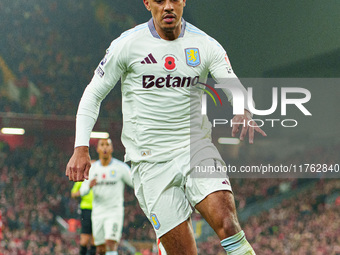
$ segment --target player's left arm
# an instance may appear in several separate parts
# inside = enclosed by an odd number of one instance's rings
[[[209,71],[216,82],[222,84],[231,84],[237,87],[239,91],[242,91],[245,99],[247,98],[247,91],[241,83],[236,75],[233,70],[230,63],[227,53],[219,43],[213,39],[211,39],[211,47],[208,48],[211,58],[210,60]],[[251,145],[254,141],[254,137],[255,131],[259,133],[264,136],[267,136],[265,132],[260,128],[252,118],[252,114],[249,109],[247,100],[244,100],[244,114],[235,115],[232,120],[233,124],[232,133],[232,137],[235,137],[241,128],[240,139],[242,142],[246,136],[248,131],[249,141]],[[233,96],[231,92],[228,88],[221,88],[227,97],[229,102],[233,105]],[[242,128],[240,123],[243,123]]]

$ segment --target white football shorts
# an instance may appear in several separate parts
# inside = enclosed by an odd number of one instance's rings
[[[164,162],[146,162],[132,163],[132,178],[134,186],[135,194],[143,211],[152,224],[158,238],[188,219],[192,212],[191,206],[193,207],[200,202],[207,196],[215,191],[224,190],[232,191],[229,179],[225,173],[221,173],[220,177],[210,178],[206,176],[205,178],[194,178],[189,174],[194,170],[188,171],[187,168],[193,168],[190,164],[188,154],[183,154],[170,161]],[[205,159],[197,164],[203,167],[221,167],[225,163],[219,159]]]
[[[106,217],[92,217],[92,228],[94,240],[94,242],[96,246],[100,245],[105,244],[105,240],[112,240],[118,242],[119,242],[122,234],[123,223],[124,217],[124,209],[117,209],[117,212],[112,212],[114,216]]]

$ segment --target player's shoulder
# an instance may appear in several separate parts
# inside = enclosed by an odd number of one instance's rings
[[[186,32],[188,37],[199,37],[199,40],[203,43],[210,45],[214,45],[220,47],[222,47],[217,40],[212,37],[206,33],[202,30],[198,28],[192,24],[188,22],[186,22],[185,32]]]
[[[136,26],[124,32],[117,38],[112,41],[110,46],[108,50],[109,50],[114,47],[121,45],[122,46],[126,45],[128,42],[132,42],[138,40],[139,37],[143,37],[148,30],[148,26],[147,22]]]
[[[186,22],[185,25],[185,32],[189,34],[189,35],[196,36],[201,36],[199,37],[206,38],[210,36],[202,30],[198,28],[192,24],[188,22]]]
[[[101,165],[99,158],[98,160],[96,160],[92,162],[91,163],[91,168],[96,168]]]

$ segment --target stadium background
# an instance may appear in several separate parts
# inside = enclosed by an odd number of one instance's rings
[[[24,136],[0,134],[0,254],[78,254],[77,222],[71,219],[79,219],[77,201],[70,199],[71,184],[64,175],[65,166],[72,152],[74,139],[74,120],[78,102],[84,89],[110,42],[125,30],[149,19],[150,15],[144,8],[141,0],[111,1],[107,0],[59,1],[35,1],[1,0],[0,5],[0,127],[21,127],[26,131]],[[339,18],[340,5],[337,0],[323,1],[249,1],[212,1],[194,0],[187,3],[184,18],[215,38],[226,48],[236,74],[240,77],[315,77],[328,78],[340,76],[340,36]],[[233,180],[236,201],[242,225],[257,254],[340,254],[340,183],[338,179],[297,179],[293,177],[284,179],[241,179]],[[322,131],[326,128],[319,123],[307,130],[295,149],[286,149],[291,153],[283,156],[279,145],[290,140],[282,134],[273,132],[271,140],[259,139],[257,147],[246,149],[241,145],[226,147],[237,160],[246,154],[249,162],[265,160],[262,148],[271,148],[270,160],[279,164],[286,161],[312,161],[330,164],[339,162],[339,127],[338,100],[339,90],[334,90],[324,100],[334,105],[334,115],[325,114],[322,123],[330,121],[325,135]],[[151,227],[138,206],[131,189],[126,188],[126,213],[121,254],[155,254],[154,235]],[[122,160],[123,148],[120,142],[121,114],[119,85],[103,102],[99,119],[95,131],[109,131],[115,145],[115,156]],[[193,217],[200,255],[223,254],[219,242],[197,213]],[[312,103],[311,107],[321,115],[324,107]],[[328,89],[320,86],[320,93]],[[92,146],[97,141],[91,140]]]

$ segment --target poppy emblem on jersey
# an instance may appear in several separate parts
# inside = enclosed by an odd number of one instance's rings
[[[165,58],[165,63],[164,65],[167,70],[172,70],[176,67],[175,60],[173,57],[170,56]]]
[[[153,225],[156,230],[158,230],[160,228],[160,224],[156,215],[155,214],[151,214],[151,217],[150,218]]]
[[[189,48],[185,49],[186,60],[188,66],[195,67],[199,65],[201,60],[200,59],[199,49],[197,48]]]
[[[110,177],[115,177],[116,173],[115,170],[112,170],[110,173]]]
[[[176,70],[177,68],[177,63],[178,59],[176,58],[177,57],[171,54],[166,54],[168,55],[163,56],[162,61],[163,59],[164,66],[165,67],[163,67],[165,71],[169,71],[172,72]]]

